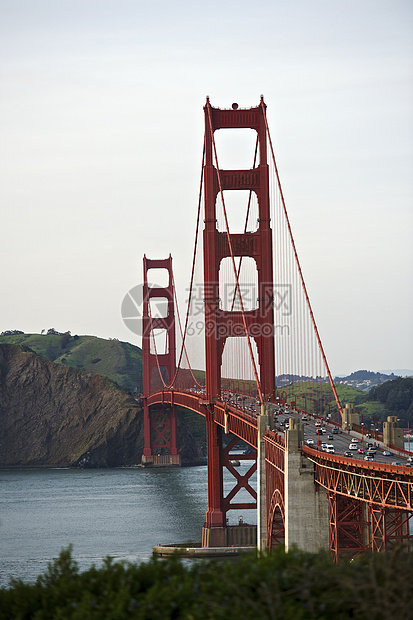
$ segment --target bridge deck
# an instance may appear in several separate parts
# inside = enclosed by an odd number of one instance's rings
[[[392,475],[402,475],[413,482],[413,466],[408,459],[413,457],[413,453],[395,449],[387,449],[383,443],[365,435],[340,429],[333,423],[305,412],[285,411],[277,405],[269,403],[270,408],[274,416],[274,431],[283,439],[285,423],[291,417],[299,419],[305,423],[303,453],[323,464],[328,463],[330,467],[353,471],[358,468],[360,473],[367,476],[369,472],[387,472]],[[254,403],[252,398],[243,399],[244,407],[238,407],[223,400],[214,402],[214,415],[216,423],[252,447],[257,449],[257,412],[250,411]],[[157,404],[181,406],[205,417],[209,404],[201,392],[169,390],[163,390],[151,395],[147,400],[149,406]],[[373,461],[364,461],[364,455],[359,450],[367,452],[368,448],[367,444],[371,444],[377,451]],[[328,443],[334,445],[335,453],[331,454],[324,452],[321,443]],[[349,451],[349,446],[356,443],[359,448],[352,450],[352,457],[343,454]],[[316,423],[321,423],[324,430],[322,435],[317,434]],[[333,434],[333,428],[337,428],[339,432]],[[315,442],[307,446],[308,440]]]

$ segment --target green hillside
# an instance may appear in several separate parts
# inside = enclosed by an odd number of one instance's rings
[[[68,332],[64,333],[31,334],[3,332],[0,336],[0,343],[17,344],[28,348],[40,356],[55,363],[72,367],[108,377],[124,390],[131,393],[141,393],[141,349],[128,343],[119,341],[115,339],[107,340],[91,336],[85,336],[72,335]]]
[[[287,402],[294,400],[298,409],[302,409],[312,413],[321,413],[325,415],[332,414],[334,420],[336,408],[332,391],[323,384],[315,382],[300,382],[299,384],[295,383],[285,386],[278,393],[287,399]],[[336,384],[335,386],[342,408],[347,403],[353,403],[357,411],[367,418],[374,415],[378,420],[385,420],[387,416],[385,406],[377,400],[369,400],[369,394],[364,390],[356,388],[346,384]]]
[[[398,377],[387,381],[378,386],[375,386],[368,392],[343,384],[336,385],[337,390],[341,403],[351,402],[355,404],[356,411],[363,415],[365,420],[374,416],[378,422],[382,422],[386,420],[388,416],[395,416],[399,418],[399,426],[406,428],[413,425],[413,378],[406,377],[404,378]]]
[[[364,390],[352,387],[352,386],[344,384],[336,384],[336,388],[342,407],[347,403],[353,403],[355,406],[355,410],[360,413],[363,417],[368,418],[374,416],[380,421],[386,420],[386,414],[385,407],[379,402],[375,400],[368,401],[368,393]]]
[[[81,336],[55,332],[52,328],[45,334],[26,334],[16,331],[0,333],[0,343],[17,344],[28,348],[49,361],[106,376],[112,380],[125,391],[138,394],[142,392],[141,349],[131,344],[114,339],[108,340],[86,335]],[[381,422],[389,415],[398,415],[406,427],[413,417],[412,411],[411,398],[406,396],[412,393],[411,386],[412,379],[399,379],[384,383],[380,388],[374,388],[369,392],[344,383],[336,383],[336,388],[341,404],[354,403],[356,410],[366,417],[374,416]],[[326,416],[335,409],[331,394],[326,398],[320,399],[320,384],[301,381],[297,394],[297,384],[284,386],[280,392],[289,401],[295,399],[299,408],[315,412],[316,402],[324,402],[322,408]],[[204,379],[204,371],[194,371],[198,379]],[[244,385],[244,391],[248,392],[248,386]],[[231,389],[228,383],[227,389]]]
[[[383,409],[385,416],[395,416],[399,418],[399,426],[406,428],[413,428],[413,377],[399,377],[388,381],[379,386],[374,387],[368,394],[368,399],[363,405],[372,405],[377,402]]]

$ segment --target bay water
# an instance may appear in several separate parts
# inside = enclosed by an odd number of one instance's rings
[[[33,582],[60,553],[61,549],[73,544],[73,557],[78,562],[80,570],[85,570],[93,564],[100,566],[105,556],[138,563],[150,559],[154,544],[200,542],[207,508],[207,466],[176,468],[60,469],[46,469],[0,470],[0,587],[8,587],[10,576]],[[236,524],[241,516],[246,523],[256,524],[256,510],[233,510],[228,513],[229,524]],[[224,495],[228,494],[234,483],[234,477],[224,469]],[[242,489],[236,496],[235,501],[248,502],[252,497]],[[237,473],[242,476],[247,472],[250,463],[241,461]],[[250,479],[252,488],[256,489],[256,475]]]
[[[93,564],[99,567],[106,556],[138,563],[150,559],[153,545],[200,541],[207,508],[207,466],[176,468],[56,469],[0,470],[0,587],[8,587],[10,576],[29,582],[45,571],[49,562],[58,556],[62,548],[73,545],[73,557],[78,562],[80,570],[85,570]],[[228,512],[229,523],[236,523],[241,516],[247,523],[256,523],[256,511],[248,510],[241,515],[238,510]],[[224,480],[225,495],[232,488],[234,479],[227,471]],[[236,501],[251,501],[250,496],[243,490],[238,493]],[[249,463],[241,462],[239,474],[243,475],[249,467]]]

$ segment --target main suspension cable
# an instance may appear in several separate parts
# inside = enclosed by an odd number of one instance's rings
[[[178,323],[182,341],[178,363],[177,363],[174,376],[168,386],[165,382],[162,376],[154,334],[150,305],[148,302],[148,307],[150,322],[150,327],[156,361],[159,374],[162,382],[165,388],[170,389],[174,386],[178,375],[183,355],[184,353],[188,364],[189,370],[194,381],[201,388],[205,387],[196,378],[193,372],[185,343],[187,332],[191,303],[192,299],[193,285],[197,249],[199,234],[199,228],[202,198],[203,176],[203,172],[205,157],[205,139],[204,139],[199,192],[195,235],[189,292],[184,331],[182,328],[174,278],[172,272],[172,280],[174,304],[177,313]]]

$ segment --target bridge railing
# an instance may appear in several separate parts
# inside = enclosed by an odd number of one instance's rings
[[[410,457],[408,456],[413,456],[413,452],[396,446],[392,444],[389,444],[388,448],[393,452],[400,455],[401,456]]]
[[[352,430],[361,434],[368,438],[370,437],[378,441],[384,442],[383,441],[383,433],[378,431],[369,429],[364,426],[359,425],[355,424],[352,424]]]

